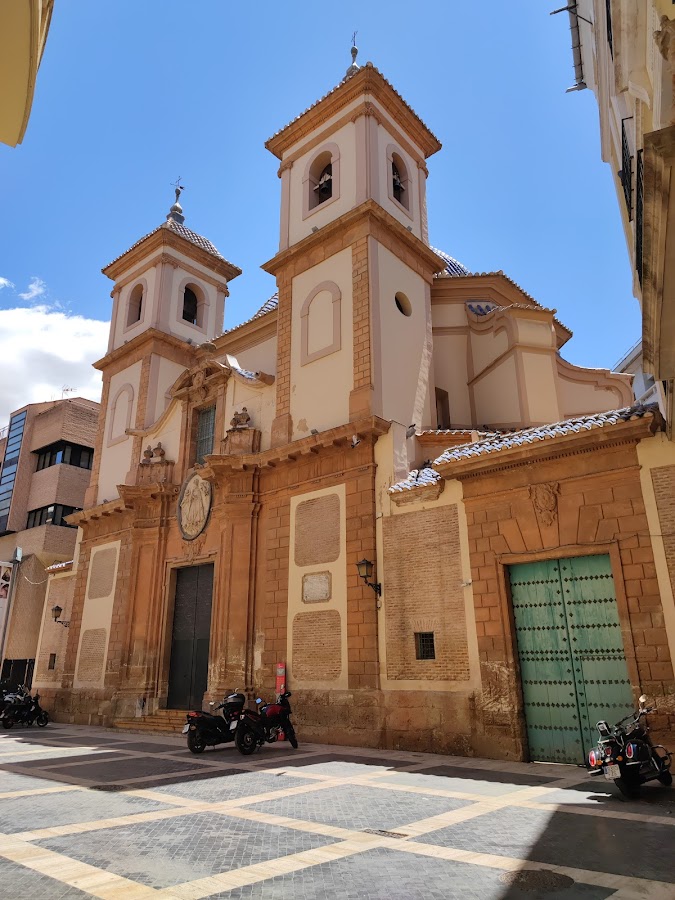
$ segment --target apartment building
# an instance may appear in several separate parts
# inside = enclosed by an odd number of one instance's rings
[[[30,683],[32,675],[46,589],[46,569],[56,563],[72,560],[78,529],[67,524],[65,516],[82,508],[91,473],[99,404],[82,397],[27,405],[13,412],[0,434],[0,560],[4,582],[0,598],[0,654],[2,679]]]

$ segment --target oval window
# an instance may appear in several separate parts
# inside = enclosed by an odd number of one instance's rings
[[[395,302],[398,310],[408,318],[412,313],[412,306],[407,296],[401,292],[397,292],[395,295]]]

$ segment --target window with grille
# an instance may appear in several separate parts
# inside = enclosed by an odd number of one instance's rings
[[[637,154],[636,179],[635,229],[635,264],[638,277],[641,285],[643,276],[643,185],[644,181],[643,170],[643,151],[641,148]]]
[[[416,654],[417,660],[426,660],[435,659],[435,655],[434,632],[415,632]]]
[[[205,456],[213,452],[215,425],[215,406],[198,411],[197,430],[196,457],[195,461],[201,465],[204,461]]]
[[[622,119],[622,129],[621,133],[622,143],[622,167],[618,174],[620,180],[623,188],[629,222],[632,218],[632,160],[625,123],[626,119]]]

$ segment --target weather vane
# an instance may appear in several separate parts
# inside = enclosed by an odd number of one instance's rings
[[[356,36],[358,32],[356,31],[353,32],[352,41],[352,46],[355,47],[356,45]]]
[[[178,203],[180,196],[182,192],[185,188],[185,186],[181,185],[181,176],[179,176],[176,181],[172,185],[175,190],[175,202]]]

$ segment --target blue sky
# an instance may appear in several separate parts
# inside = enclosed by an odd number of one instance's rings
[[[597,107],[590,91],[564,94],[574,79],[567,16],[547,14],[556,5],[529,0],[465,3],[431,0],[423,4],[342,2],[326,9],[308,2],[235,4],[219,0],[117,0],[113,3],[58,0],[24,143],[14,150],[0,144],[3,205],[0,236],[0,306],[0,422],[20,404],[59,395],[65,383],[92,397],[98,381],[87,366],[103,352],[112,284],[99,269],[163,221],[174,196],[170,185],[180,174],[186,187],[182,200],[188,226],[208,237],[244,274],[233,283],[226,313],[227,328],[251,315],[274,290],[273,280],[258,267],[275,254],[278,240],[279,184],[276,159],[264,149],[264,141],[337,83],[348,65],[351,32],[358,28],[359,63],[372,60],[442,141],[443,149],[429,160],[428,200],[431,241],[475,271],[503,270],[541,303],[554,308],[576,335],[562,352],[572,363],[610,367],[639,336],[639,309],[631,291],[631,275],[610,170],[600,159]]]

